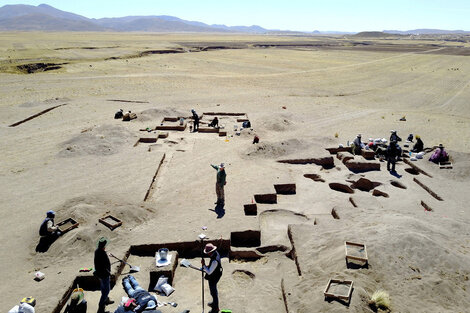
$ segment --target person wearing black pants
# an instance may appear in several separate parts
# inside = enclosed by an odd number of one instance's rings
[[[218,294],[217,285],[222,275],[223,270],[221,264],[221,259],[220,254],[216,251],[217,247],[211,243],[207,243],[204,249],[204,253],[210,257],[210,261],[209,266],[206,266],[204,258],[201,259],[202,269],[206,273],[205,278],[208,282],[210,291],[213,301],[208,305],[212,308],[208,313],[215,313],[219,312],[219,301]]]
[[[199,117],[195,110],[193,109],[191,110],[192,114],[192,117],[194,122],[194,126],[193,131],[194,132],[198,131],[199,127]]]
[[[390,173],[390,171],[393,173],[395,172],[395,164],[396,162],[398,154],[399,156],[399,151],[397,147],[397,143],[394,141],[392,141],[388,147],[387,150],[387,169]],[[390,164],[392,165],[392,169],[390,170]]]
[[[105,313],[105,305],[115,303],[108,298],[110,290],[110,278],[111,270],[110,261],[108,255],[105,250],[108,243],[108,241],[105,237],[101,237],[98,242],[97,247],[95,251],[94,258],[94,264],[95,268],[94,275],[99,278],[100,282],[101,296],[99,301],[99,305],[97,313]]]

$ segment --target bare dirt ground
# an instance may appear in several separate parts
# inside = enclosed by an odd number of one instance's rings
[[[468,209],[470,180],[470,74],[469,43],[439,40],[220,35],[77,33],[0,33],[0,59],[0,180],[1,288],[0,305],[8,310],[26,295],[37,298],[36,312],[60,312],[60,302],[82,267],[93,267],[93,253],[98,237],[107,236],[111,241],[108,250],[123,258],[131,246],[149,245],[148,256],[132,252],[128,261],[143,268],[136,276],[144,287],[150,282],[151,244],[194,242],[202,231],[217,244],[230,239],[234,232],[250,230],[259,235],[259,243],[253,238],[223,255],[224,274],[219,286],[222,307],[238,312],[372,312],[367,302],[374,291],[382,288],[390,293],[393,312],[467,312],[469,305],[470,242]],[[392,128],[405,140],[409,133],[419,134],[428,148],[443,143],[452,155],[453,169],[441,170],[425,158],[414,163],[433,177],[404,171],[410,167],[401,161],[397,165],[398,178],[388,173],[384,162],[379,171],[354,174],[334,155],[334,167],[278,163],[279,159],[329,157],[325,148],[348,143],[360,132],[366,138],[388,138]],[[164,116],[189,116],[191,108],[199,112],[247,112],[254,130],[244,129],[238,137],[234,131],[235,118],[220,118],[228,137],[210,133],[170,132],[168,138],[159,138],[155,144],[136,143],[140,137],[157,137],[156,133],[139,131],[159,125]],[[159,300],[178,302],[178,308],[162,307],[162,312],[201,311],[201,281],[198,272],[178,266],[175,275],[175,291],[169,298],[159,296]],[[36,253],[39,226],[49,208],[57,211],[56,222],[72,216],[81,225],[57,240],[46,253]],[[277,195],[277,204],[257,204],[257,216],[245,216],[244,205],[252,203],[255,194],[275,193],[274,184],[296,183],[295,195]],[[355,281],[350,304],[325,300],[323,293],[330,277]],[[218,217],[214,210],[215,172],[209,165],[225,162],[227,175],[225,214]],[[344,241],[357,241],[367,245],[369,268],[346,268]],[[352,194],[331,190],[329,183],[350,184],[362,177],[382,184],[375,188],[389,195],[384,197],[356,189]],[[124,225],[112,231],[97,221],[100,217],[109,214],[122,219]],[[112,118],[119,108],[137,113],[137,119],[127,123]],[[90,312],[97,309],[99,291],[86,291]],[[110,295],[117,302],[125,295],[120,276]],[[417,184],[416,178],[444,200],[440,202]],[[42,282],[33,281],[33,274],[40,269],[47,276]],[[317,174],[324,182],[305,178],[305,174]],[[262,139],[257,146],[251,143],[255,133]],[[200,264],[200,259],[189,254],[192,264]],[[421,200],[434,210],[426,212]],[[206,302],[211,298],[206,284]],[[406,189],[395,187],[398,180]],[[113,312],[118,303],[107,307]]]

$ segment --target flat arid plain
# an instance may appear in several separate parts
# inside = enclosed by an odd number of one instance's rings
[[[134,275],[143,287],[153,287],[154,255],[159,248],[166,247],[197,266],[200,262],[198,235],[204,233],[220,249],[224,271],[219,287],[221,307],[237,312],[373,312],[368,303],[372,294],[381,288],[390,294],[392,312],[468,312],[470,305],[470,194],[470,45],[467,39],[453,41],[440,38],[393,37],[389,38],[223,35],[213,34],[39,33],[0,33],[0,208],[1,268],[0,306],[7,311],[27,295],[37,298],[36,312],[61,312],[71,290],[77,284],[84,286],[89,312],[95,312],[100,294],[90,273],[79,273],[81,267],[93,267],[93,255],[97,239],[104,235],[111,240],[107,250],[142,269]],[[363,138],[389,138],[392,128],[403,138],[402,148],[409,133],[421,135],[426,148],[443,144],[450,154],[453,167],[447,170],[427,161],[429,154],[417,161],[404,160],[397,163],[397,175],[391,175],[380,160],[366,161],[359,155],[352,161],[368,170],[371,162],[380,166],[380,170],[352,172],[338,156],[325,149],[348,144],[361,132]],[[179,307],[163,306],[161,312],[201,311],[201,275],[196,271],[178,266],[172,273],[173,295],[157,297],[162,302],[175,301]],[[190,133],[190,119],[184,131],[168,131],[168,137],[154,128],[166,117],[188,117],[194,108],[206,123],[216,113],[227,136],[214,133]],[[36,253],[39,226],[50,208],[56,212],[56,222],[72,217],[80,225],[59,238],[45,253]],[[227,178],[225,207],[214,209],[216,172],[209,165],[226,163]],[[366,245],[368,266],[345,263],[345,241]],[[125,293],[120,282],[130,268],[113,265],[115,284],[110,295],[116,303],[106,308],[113,312]],[[330,279],[353,281],[353,285],[332,284],[329,291],[346,295],[352,290],[349,301],[325,297],[324,292]],[[97,220],[111,214],[123,223],[113,231]],[[113,118],[118,109],[135,112],[138,118],[128,122]],[[242,118],[249,118],[252,125],[238,134]],[[45,273],[44,281],[33,280],[36,271]],[[259,144],[251,144],[255,133],[260,139]],[[211,301],[206,283],[205,302]]]

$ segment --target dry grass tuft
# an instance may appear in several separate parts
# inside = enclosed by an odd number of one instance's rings
[[[390,309],[390,298],[389,293],[383,290],[378,290],[373,293],[369,302],[369,306],[375,311],[378,309],[389,311]]]

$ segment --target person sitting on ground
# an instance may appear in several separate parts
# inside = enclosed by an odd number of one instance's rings
[[[440,143],[438,147],[436,150],[431,156],[429,160],[437,164],[440,163],[449,161],[449,156],[445,150],[444,151],[444,146],[441,144]]]
[[[75,289],[72,293],[72,294],[70,298],[70,302],[67,306],[64,312],[65,313],[86,313],[87,309],[87,303],[85,299],[84,298],[84,294],[82,290],[80,289]]]
[[[46,212],[46,217],[43,221],[40,227],[39,234],[40,236],[45,238],[54,240],[56,239],[62,234],[57,226],[54,225],[55,212],[51,210],[50,210]]]
[[[199,117],[195,110],[193,109],[191,110],[192,114],[193,121],[194,123],[193,132],[197,132],[199,128]]]
[[[242,127],[245,128],[251,128],[251,123],[248,119],[246,122],[245,120],[242,124]]]
[[[410,151],[418,153],[424,150],[424,144],[419,135],[416,135],[416,140],[417,140],[413,147],[414,148]]]
[[[397,143],[395,141],[391,141],[387,149],[387,170],[390,172],[394,173],[395,171],[395,164],[397,160],[398,156],[398,152],[399,152],[397,147],[398,147]],[[390,163],[392,166],[391,170],[390,168]]]
[[[114,117],[115,119],[119,119],[123,117],[123,109],[121,109],[117,112],[116,112]]]
[[[141,312],[145,310],[152,310],[156,308],[157,301],[156,297],[152,295],[141,287],[136,280],[133,275],[129,275],[123,278],[122,282],[124,289],[130,298],[134,298],[138,306],[134,310],[134,312]]]
[[[218,119],[219,118],[215,117],[214,118],[208,126],[211,127],[217,128],[219,127],[218,124]]]
[[[258,144],[259,142],[259,136],[257,135],[255,135],[253,140],[253,144]]]
[[[413,134],[409,134],[408,139],[407,137],[407,142],[413,142],[413,139],[414,135]]]
[[[361,153],[361,149],[365,147],[364,143],[362,143],[361,138],[362,137],[359,133],[353,142],[352,145],[352,150],[353,154],[358,155],[362,154]]]

